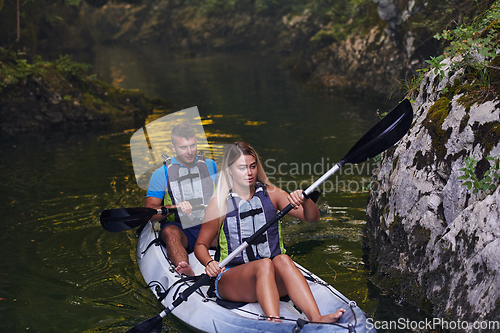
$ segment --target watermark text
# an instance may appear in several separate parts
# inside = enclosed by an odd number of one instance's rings
[[[436,318],[421,320],[411,320],[407,318],[400,318],[396,320],[382,321],[376,321],[369,317],[366,322],[366,329],[387,330],[453,330],[466,330],[470,329],[479,330],[492,330],[490,331],[500,330],[500,321],[476,321],[472,322],[460,320],[449,320],[442,318]]]
[[[329,170],[337,164],[331,163],[329,158],[323,158],[318,163],[279,163],[274,159],[268,159],[264,161],[264,166],[269,179],[273,183],[278,187],[290,192],[300,189],[304,189],[308,187]],[[360,164],[347,164],[340,169],[335,176],[324,181],[318,188],[324,196],[329,193],[336,192],[346,192],[355,193],[368,191],[378,185],[371,177],[373,171],[377,169],[379,165],[375,162],[371,163],[367,162]],[[301,180],[291,180],[290,177],[301,178]],[[350,179],[352,177],[342,177],[342,175],[351,176],[355,176]]]

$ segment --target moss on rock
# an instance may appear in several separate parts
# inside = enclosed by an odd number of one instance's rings
[[[451,133],[451,129],[446,130],[446,131],[441,128],[445,120],[448,116],[451,109],[451,102],[447,97],[443,96],[432,105],[429,110],[426,119],[424,120],[423,125],[428,131],[432,138],[432,148],[438,159],[441,160],[447,153],[445,145],[444,145],[449,138]]]

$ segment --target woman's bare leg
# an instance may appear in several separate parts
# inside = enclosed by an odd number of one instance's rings
[[[229,270],[223,275],[218,284],[218,291],[220,296],[226,300],[238,302],[259,302],[266,316],[279,318],[279,293],[276,285],[274,265],[270,259],[261,259],[234,267]]]
[[[310,321],[317,322],[329,322],[329,323],[337,321],[345,311],[344,309],[339,309],[334,313],[322,316],[309,286],[305,278],[295,265],[290,257],[286,255],[278,255],[272,260],[276,274],[276,283],[281,296],[285,296],[287,293],[296,306],[301,309]]]

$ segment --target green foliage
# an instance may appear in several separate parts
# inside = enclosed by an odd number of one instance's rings
[[[490,194],[494,192],[498,186],[500,178],[500,157],[486,157],[486,160],[493,161],[493,165],[485,173],[483,179],[479,180],[478,179],[475,173],[476,167],[478,162],[479,161],[472,157],[465,157],[465,168],[462,168],[459,170],[465,173],[457,179],[465,181],[461,184],[465,186],[470,190],[473,189],[473,193],[477,193],[480,191]]]
[[[436,32],[448,29],[452,26],[457,26],[465,22],[469,22],[486,10],[494,0],[443,0],[437,1],[415,0],[413,6],[409,9],[411,13],[407,21],[402,24],[404,30],[413,32],[416,38],[416,45],[424,43],[433,36]],[[401,10],[401,3],[408,3],[408,1],[395,1]]]
[[[423,79],[423,75],[417,75],[419,76],[414,76],[401,82],[398,81],[401,85],[403,89],[407,92],[407,94],[404,98],[408,98],[412,103],[415,102],[416,98],[417,97],[420,84]]]
[[[330,35],[336,38],[342,38],[347,35],[346,30],[361,26],[372,18],[368,13],[376,7],[372,0],[189,0],[190,4],[196,5],[202,15],[209,15],[228,16],[234,13],[245,13],[254,15],[256,14],[264,16],[271,15],[280,17],[285,14],[300,15],[307,9],[311,14],[321,25],[325,26],[314,39],[317,40],[326,35]]]
[[[498,21],[495,25],[493,18],[498,19],[500,16],[500,3],[497,1],[486,14],[484,18],[480,17],[470,25],[465,24],[465,23],[453,30],[446,30],[433,36],[438,40],[446,41],[450,44],[446,47],[444,55],[433,59],[429,62],[436,72],[440,72],[440,77],[442,77],[442,71],[440,62],[446,57],[454,58],[459,57],[458,61],[454,62],[455,66],[459,68],[470,67],[480,71],[485,70],[489,67],[489,63],[498,56],[495,52],[498,46],[499,36],[499,30],[488,27],[493,23],[498,29]]]
[[[89,64],[77,63],[72,61],[68,55],[64,55],[57,59],[54,63],[55,68],[59,71],[63,73],[67,73],[76,76],[85,76],[88,70],[93,66]]]
[[[430,56],[430,60],[424,60],[431,66],[426,70],[434,69],[434,74],[438,76],[440,82],[443,78],[445,74],[445,73],[443,69],[444,65],[442,62],[445,59],[444,55],[439,55],[441,56],[435,57]]]
[[[485,73],[489,67],[489,63],[498,56],[495,51],[498,45],[499,34],[497,30],[488,28],[483,26],[484,20],[480,20],[478,25],[469,25],[463,24],[453,30],[446,30],[433,36],[438,40],[443,40],[449,43],[445,50],[444,54],[435,58],[431,57],[431,60],[426,60],[434,70],[435,74],[439,76],[440,82],[445,75],[441,61],[446,57],[456,58],[452,65],[453,69],[458,69],[468,67],[474,70],[479,74]],[[493,12],[500,16],[500,6],[492,6],[488,16],[489,18]],[[485,82],[483,74],[481,82]]]
[[[200,7],[199,7],[201,12],[211,14],[215,14],[224,12],[233,11],[235,6],[236,2],[235,0],[206,0],[201,2]]]
[[[25,59],[21,59],[16,57],[13,52],[9,52],[0,47],[0,54],[2,54],[0,65],[0,92],[9,85],[14,85],[31,75],[35,73],[42,73],[46,72],[46,67],[44,63],[37,61],[33,64],[29,64]]]
[[[487,11],[472,19],[470,23],[463,23],[454,29],[443,31],[434,35],[435,39],[442,42],[446,46],[443,54],[436,57],[430,56],[430,59],[425,61],[429,64],[429,67],[419,71],[420,78],[429,71],[433,71],[441,83],[445,75],[445,65],[442,61],[446,58],[454,59],[450,66],[449,70],[453,72],[462,70],[465,76],[469,86],[469,90],[490,90],[490,71],[499,69],[490,65],[499,56],[496,52],[500,38],[500,25],[498,21],[500,14],[500,1],[496,0]],[[415,94],[419,87],[413,85],[405,87],[408,93]],[[450,87],[445,87],[440,93],[447,94]]]
[[[295,5],[292,12],[302,13],[306,8],[311,12],[313,17],[317,18],[319,25],[323,27],[311,38],[317,42],[325,37],[333,38],[335,40],[344,40],[355,30],[364,31],[380,23],[381,21],[378,16],[375,3],[371,0],[349,0],[345,1],[331,0],[329,1],[303,1]]]
[[[19,58],[14,52],[10,51],[10,52],[0,47],[0,93],[9,86],[14,86],[32,76],[46,79],[47,81],[51,81],[49,77],[54,74],[54,72],[64,76],[83,77],[87,77],[86,73],[92,65],[73,62],[68,55],[62,56],[51,64],[51,62],[43,61],[40,56],[35,56],[31,64],[25,59]],[[91,75],[90,79],[94,79],[96,77]]]

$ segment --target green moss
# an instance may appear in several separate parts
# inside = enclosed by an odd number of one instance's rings
[[[445,145],[448,139],[451,134],[451,129],[446,131],[441,128],[445,120],[448,116],[451,109],[451,102],[447,97],[443,96],[431,106],[428,112],[426,119],[424,120],[423,125],[428,131],[432,138],[432,149],[436,156],[441,159],[446,155],[447,151]]]
[[[443,96],[430,107],[428,114],[424,123],[428,127],[441,127],[448,115],[451,109],[450,100]]]
[[[334,40],[333,33],[333,31],[321,29],[312,37],[311,36],[311,40],[315,41],[330,40],[330,39]]]

